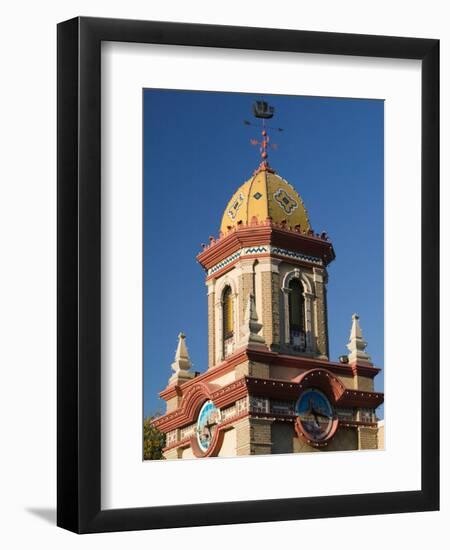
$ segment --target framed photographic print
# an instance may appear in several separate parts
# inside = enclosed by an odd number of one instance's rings
[[[79,533],[435,510],[439,507],[439,231],[439,40],[80,17],[58,25],[58,525]]]

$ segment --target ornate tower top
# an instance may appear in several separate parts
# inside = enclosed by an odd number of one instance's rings
[[[261,120],[262,124],[244,121],[245,125],[254,126],[261,130],[261,140],[252,139],[251,144],[260,146],[260,152],[261,162],[251,178],[242,184],[234,194],[228,204],[223,214],[220,231],[223,235],[235,228],[255,222],[263,223],[269,218],[276,223],[283,223],[292,228],[296,227],[306,233],[311,229],[306,209],[301,198],[294,187],[276,173],[270,166],[268,160],[270,146],[274,149],[275,145],[270,143],[269,130],[282,131],[282,128],[267,126],[265,121],[273,117],[275,109],[264,101],[256,101],[253,105],[253,113],[256,118]]]
[[[275,223],[284,223],[292,229],[298,225],[302,232],[308,232],[311,228],[307,211],[301,198],[295,189],[284,179],[272,171],[260,170],[248,180],[238,188],[227,205],[223,215],[220,230],[222,234],[226,234],[232,229],[249,224],[255,219],[261,224],[269,218]]]

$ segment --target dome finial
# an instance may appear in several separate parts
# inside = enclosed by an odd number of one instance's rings
[[[255,117],[262,120],[262,124],[255,124],[248,121],[244,121],[245,125],[255,126],[261,128],[261,140],[253,139],[250,140],[251,144],[260,146],[260,153],[261,161],[259,166],[255,173],[264,170],[273,172],[269,165],[268,158],[268,151],[270,140],[267,130],[269,129],[277,131],[283,131],[283,129],[266,126],[266,120],[272,118],[276,109],[265,101],[259,100],[253,103],[253,113]],[[272,144],[269,146],[273,149],[277,149],[277,144]]]

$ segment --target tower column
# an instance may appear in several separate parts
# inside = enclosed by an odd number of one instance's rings
[[[314,334],[317,334],[317,330],[314,326],[314,320],[317,320],[317,312],[313,313],[314,294],[310,292],[304,292],[304,298],[305,320],[306,344],[306,351],[313,352],[320,349],[318,345],[314,341]]]
[[[261,284],[261,296],[258,298],[261,304],[262,316],[263,334],[266,344],[271,349],[275,346],[279,346],[280,342],[280,313],[279,309],[280,293],[280,279],[279,268],[280,260],[272,258],[264,258],[259,263],[258,268]]]
[[[249,417],[245,417],[234,426],[237,432],[237,456],[259,455],[264,455],[271,454],[272,450],[272,420],[262,419]]]
[[[254,418],[250,418],[250,446],[251,454],[259,454],[266,455],[272,453],[272,420]]]
[[[372,450],[378,448],[378,429],[379,428],[375,427],[362,426],[358,428],[358,448],[361,450]]]
[[[250,294],[254,294],[253,281],[254,283],[253,268],[254,259],[249,259],[247,260],[241,260],[239,263],[238,273],[239,289],[238,293],[239,297],[239,304],[238,327],[240,327],[245,317],[245,309],[249,299]]]
[[[323,269],[314,268],[313,272],[315,292],[315,315],[314,315],[316,322],[316,348],[321,357],[328,359],[329,354],[328,343],[327,311],[326,298],[326,271]]]
[[[209,280],[211,281],[207,281],[207,293],[208,315],[208,368],[212,368],[215,363],[216,352],[215,343],[215,334],[216,330],[215,325],[215,289],[214,280]]]

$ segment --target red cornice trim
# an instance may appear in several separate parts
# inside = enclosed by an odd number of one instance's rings
[[[165,400],[166,401],[176,396],[181,396],[185,393],[187,389],[199,382],[207,382],[223,375],[233,370],[235,366],[245,361],[245,348],[243,348],[215,367],[209,369],[195,378],[184,383],[180,386],[176,385],[170,385],[158,394]]]
[[[294,399],[299,396],[302,390],[308,387],[317,387],[324,390],[335,406],[345,408],[359,407],[366,408],[375,408],[382,404],[384,400],[384,394],[381,392],[373,392],[358,390],[348,389],[343,386],[341,382],[325,369],[314,369],[304,373],[301,377],[298,382],[288,382],[280,380],[276,381],[252,378],[247,378],[247,386],[249,390],[249,394],[264,397]]]
[[[354,376],[358,375],[359,376],[367,376],[372,377],[376,375],[381,369],[377,368],[372,365],[359,363],[353,363],[349,365],[353,372]],[[374,373],[375,370],[375,375]]]
[[[255,378],[251,377],[246,377],[246,384],[249,394],[262,397],[267,397],[285,399],[295,399],[300,395],[301,391],[309,387],[317,387],[324,390],[335,406],[346,408],[351,407],[358,407],[375,408],[384,402],[384,394],[381,392],[373,392],[349,389],[345,388],[338,378],[334,377],[332,373],[326,369],[313,369],[303,373],[294,381]]]
[[[372,392],[357,390],[346,389],[339,401],[339,406],[347,408],[357,407],[358,408],[376,408],[384,402],[384,393],[378,392]]]
[[[246,383],[246,378],[241,378],[221,388],[217,388],[210,384],[201,381],[191,387],[184,394],[179,408],[172,412],[157,418],[153,421],[153,425],[162,431],[167,432],[180,427],[188,425],[194,422],[201,407],[206,400],[212,400],[217,407],[223,407],[234,402],[247,394]]]
[[[169,386],[158,394],[166,401],[176,396],[180,397],[191,387],[200,382],[211,382],[215,379],[231,371],[238,365],[246,361],[254,361],[279,366],[303,369],[308,370],[312,368],[324,368],[336,375],[351,376],[353,377],[357,375],[373,378],[382,370],[376,367],[358,364],[354,364],[350,365],[302,356],[297,356],[281,354],[265,349],[262,346],[258,348],[241,348],[227,358],[220,364],[210,369],[193,379],[186,382],[180,386],[176,385]]]
[[[333,362],[321,359],[317,359],[303,356],[298,356],[282,354],[262,349],[250,349],[247,350],[247,359],[264,363],[273,364],[277,366],[282,366],[296,368],[303,368],[307,369],[314,368],[325,368],[335,374],[340,375],[355,376],[356,374],[368,377],[374,377],[380,370],[379,368],[360,365],[355,364],[351,366],[347,364]]]
[[[322,368],[316,368],[307,371],[295,379],[298,384],[298,395],[307,388],[313,388],[311,387],[322,389],[335,407],[338,403],[345,391],[345,387],[341,381],[332,374],[329,370]]]
[[[248,395],[247,386],[247,378],[242,378],[216,391],[212,394],[211,398],[217,407],[222,408]]]
[[[196,257],[205,270],[209,269],[241,248],[267,244],[321,258],[326,266],[336,257],[331,241],[314,234],[308,235],[294,229],[270,221],[262,223],[246,225],[233,230],[217,240],[210,238],[210,244]]]
[[[159,394],[159,396],[166,400],[170,399],[176,396],[180,396],[182,395],[181,386],[175,384],[167,386],[164,390],[162,390]]]
[[[180,406],[176,411],[169,413],[154,420],[153,425],[165,433],[174,429],[186,426],[194,422],[203,403],[209,399],[213,401],[217,407],[222,408],[227,406],[248,395],[285,399],[296,399],[305,388],[316,387],[323,390],[335,406],[348,408],[355,407],[375,408],[383,402],[384,398],[383,393],[346,389],[340,380],[334,376],[332,372],[323,368],[315,368],[304,372],[293,381],[243,377],[217,390],[213,385],[201,382],[184,394]]]

